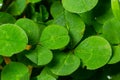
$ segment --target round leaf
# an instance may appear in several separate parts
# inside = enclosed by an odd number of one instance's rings
[[[75,71],[77,68],[78,70],[78,68],[80,65],[80,59],[73,54],[72,53],[68,53],[58,52],[59,53],[55,53],[54,56],[53,60],[48,66],[51,71],[55,74],[61,76],[69,75]]]
[[[81,13],[86,12],[94,8],[98,2],[98,0],[62,0],[63,7],[67,10],[71,12],[77,13]]]
[[[41,35],[40,42],[40,44],[50,49],[60,49],[66,46],[69,42],[69,37],[67,29],[61,26],[57,25],[50,25],[44,29]]]
[[[0,39],[0,46],[2,46],[0,49],[0,55],[7,56],[11,56],[16,53],[23,51],[25,49],[28,42],[28,39],[26,33],[25,34],[24,30],[22,30],[19,26],[12,24],[4,24],[0,26],[0,36],[1,34]]]
[[[29,80],[29,70],[24,64],[16,62],[11,62],[10,64],[6,65],[3,69],[1,73],[1,80],[9,80],[7,79],[12,80]]]
[[[104,38],[97,36],[92,36],[86,39],[78,45],[76,49],[75,50],[75,54],[83,61],[83,65],[87,67],[87,69],[92,69],[90,70],[95,69],[96,69],[101,67],[105,65],[109,60],[112,54],[111,46],[110,45]]]
[[[32,50],[27,53],[29,54],[26,54],[27,59],[28,58],[35,63],[39,65],[45,65],[49,63],[52,59],[53,56],[51,51],[48,49],[44,47],[38,45],[35,49],[36,50]]]
[[[22,28],[26,33],[28,37],[29,43],[30,44],[37,44],[38,41],[39,43],[39,28],[37,24],[31,20],[26,18],[20,18],[22,19],[18,19],[16,22],[16,24]]]
[[[53,17],[56,18],[60,16],[62,14],[63,14],[64,9],[60,2],[61,1],[55,1],[52,5],[50,9],[50,11]],[[56,6],[57,6],[57,7],[56,8]]]
[[[4,12],[0,12],[0,24],[11,23],[15,23],[16,20],[15,19],[12,15],[9,14]]]
[[[103,32],[102,30],[103,34],[102,34],[104,38],[105,38],[112,44],[119,44],[120,42],[120,34],[119,36],[120,32],[120,22],[117,20],[113,18],[114,19],[111,19],[105,22],[105,24],[103,26]]]
[[[7,9],[7,13],[8,12],[15,16],[18,15],[20,15],[24,10],[26,6],[27,1],[25,0],[14,0],[9,6]]]
[[[109,64],[113,64],[119,62],[120,60],[120,46],[113,46],[113,54],[109,62]]]

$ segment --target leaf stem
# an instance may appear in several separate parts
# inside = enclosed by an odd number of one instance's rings
[[[3,57],[6,64],[9,64],[11,61],[12,60],[8,57]]]
[[[26,50],[29,50],[33,47],[31,45],[27,45],[26,48]]]

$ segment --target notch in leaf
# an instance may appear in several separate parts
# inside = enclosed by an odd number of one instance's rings
[[[48,26],[43,30],[43,31],[41,35],[40,42],[41,45],[47,47],[48,49],[52,49],[52,50],[56,49],[60,49],[65,47],[69,42],[70,39],[68,33],[67,29],[62,26],[57,25],[53,24]]]

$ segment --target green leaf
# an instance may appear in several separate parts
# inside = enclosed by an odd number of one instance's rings
[[[26,6],[27,1],[25,0],[14,0],[9,6],[7,9],[7,12],[15,16],[18,15],[20,15],[24,10]]]
[[[29,3],[36,3],[42,1],[40,0],[28,0]]]
[[[79,42],[82,38],[84,33],[85,28],[85,24],[84,23],[81,19],[79,15],[72,13],[69,12],[65,10],[64,9],[61,4],[61,3],[57,1],[56,3],[55,1],[51,7],[51,13],[54,18],[54,19],[53,23],[56,24],[66,27],[68,29],[71,40],[70,39],[70,44],[69,46],[68,44],[69,48],[74,48]],[[57,6],[59,7],[56,7]]]
[[[50,68],[45,67],[40,74],[40,75],[37,76],[37,80],[49,80],[47,79],[52,80],[57,80],[58,77],[52,73],[49,69]]]
[[[53,17],[55,18],[59,17],[63,12],[64,14],[64,10],[63,6],[62,6],[60,1],[55,1],[51,6],[50,11]],[[56,8],[56,6],[57,6],[57,7]]]
[[[1,80],[9,80],[7,79],[12,80],[29,80],[29,70],[24,64],[17,62],[11,62],[11,63],[5,66],[2,71],[1,76]]]
[[[89,37],[82,41],[77,47],[74,52],[82,61],[84,66],[88,67],[87,68],[87,69],[91,69],[91,70],[99,68],[105,65],[109,60],[112,54],[111,46],[109,46],[111,45],[107,42],[108,41],[103,38],[98,36],[92,36],[90,37]]]
[[[39,36],[40,36],[39,32],[40,34],[39,30],[40,32],[38,25],[36,23],[29,19],[25,18],[20,18],[22,19],[18,19],[15,24],[16,24],[22,28],[26,33],[28,37],[29,43],[30,44],[32,44],[33,45],[38,43],[39,41]]]
[[[64,76],[69,75],[75,71],[76,70],[77,70],[80,65],[80,61],[78,57],[77,57],[71,52],[67,53],[61,52],[56,52],[54,55],[53,61],[48,65],[48,67],[51,71],[53,73],[60,76]]]
[[[3,0],[0,0],[0,10],[2,8],[3,4]]]
[[[86,12],[77,14],[81,17],[82,21],[84,21],[84,23],[86,23],[88,25],[92,25],[92,23],[94,19],[93,11],[90,11]]]
[[[40,42],[41,45],[47,47],[49,49],[60,49],[65,47],[69,42],[69,37],[67,29],[62,26],[56,25],[52,24],[54,25],[50,25],[46,27],[43,31],[41,35]]]
[[[96,20],[100,23],[103,24],[108,20],[113,18],[114,17],[112,12],[111,8],[108,8],[106,12],[104,14],[97,17],[96,16]]]
[[[81,13],[89,11],[95,7],[98,2],[98,0],[62,0],[63,7],[67,10],[71,12],[77,13]]]
[[[119,0],[111,0],[111,7],[114,15],[116,19],[120,20],[120,4]]]
[[[0,35],[1,33],[0,40],[0,46],[2,46],[0,49],[0,55],[7,56],[12,56],[12,55],[22,51],[25,49],[28,42],[28,39],[26,33],[25,34],[24,30],[22,30],[19,26],[12,24],[4,24],[0,26]]]
[[[116,63],[120,61],[120,46],[119,45],[117,46],[113,46],[113,54],[108,64],[112,64]]]
[[[66,11],[65,13],[66,25],[67,29],[68,28],[70,36],[71,39],[70,44],[69,46],[73,48],[77,45],[82,38],[85,30],[85,24],[84,23],[78,15],[71,13]]]
[[[15,23],[16,19],[11,15],[7,13],[3,12],[0,12],[0,26],[1,24],[10,23]]]
[[[45,65],[49,63],[52,59],[53,57],[52,52],[48,49],[42,46],[39,46],[39,45],[34,49],[36,50],[32,50],[28,52],[27,51],[26,57],[32,61],[33,62],[37,64],[38,65]]]
[[[106,39],[112,44],[120,44],[120,34],[119,36],[120,30],[120,22],[117,20],[113,18],[114,19],[111,19],[105,22],[103,26],[103,31],[102,29],[103,33],[102,36]]]

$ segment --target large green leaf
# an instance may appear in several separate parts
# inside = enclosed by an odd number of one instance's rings
[[[62,26],[56,25],[52,24],[54,25],[50,25],[46,27],[43,31],[41,35],[40,42],[41,45],[46,47],[50,49],[60,49],[65,47],[69,42],[69,37],[67,29]]]
[[[49,63],[52,59],[53,56],[51,51],[48,49],[42,46],[38,45],[35,49],[36,50],[29,50],[31,51],[27,52],[26,57],[30,59],[30,60],[38,65],[45,65]]]
[[[98,0],[62,0],[62,3],[65,9],[71,12],[77,13],[81,13],[86,12],[94,8],[98,2]]]
[[[7,9],[7,13],[8,12],[15,16],[18,15],[20,15],[24,10],[26,6],[27,2],[27,0],[14,0],[9,6]]]
[[[28,42],[28,39],[26,33],[25,34],[24,30],[22,30],[19,26],[12,24],[4,24],[0,26],[0,36],[1,34],[0,39],[0,46],[2,46],[0,49],[0,55],[7,56],[11,56],[16,53],[23,51],[25,49]]]
[[[80,62],[79,58],[75,56],[72,52],[67,53],[61,52],[56,52],[54,55],[53,61],[48,65],[48,67],[52,72],[53,73],[60,76],[70,75],[72,73],[80,66]]]
[[[20,18],[22,19],[18,19],[16,22],[16,24],[22,28],[27,34],[29,42],[29,44],[37,44],[39,41],[39,30],[40,32],[38,25],[36,23],[29,19],[25,18]]]
[[[120,22],[117,20],[113,18],[114,19],[111,19],[105,22],[103,26],[103,31],[102,29],[103,34],[102,34],[104,38],[105,38],[112,44],[120,44],[120,34],[119,36],[120,32]]]
[[[2,71],[1,76],[1,80],[9,80],[7,79],[12,80],[29,80],[29,70],[24,64],[17,62],[11,62],[11,63],[5,66]]]
[[[10,23],[15,23],[16,19],[11,15],[7,13],[3,12],[0,12],[0,26],[1,24]]]
[[[95,69],[96,69],[101,67],[105,65],[109,60],[112,54],[111,46],[109,46],[111,45],[107,42],[108,41],[103,38],[98,36],[93,36],[89,37],[81,42],[77,47],[75,50],[75,54],[82,60],[83,64],[83,65],[87,67],[87,69],[92,69],[90,70]]]

